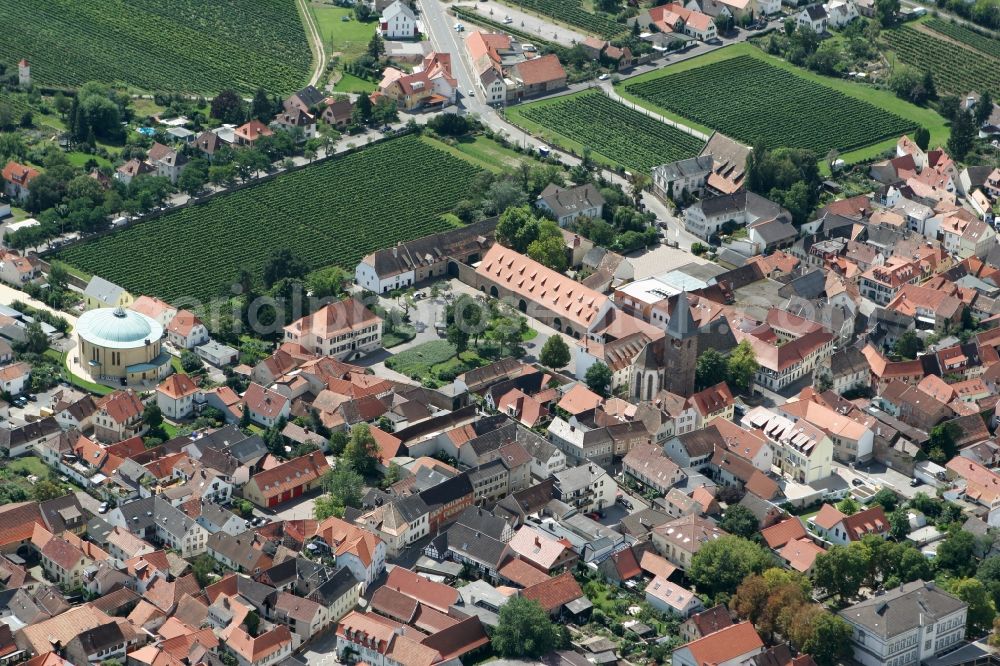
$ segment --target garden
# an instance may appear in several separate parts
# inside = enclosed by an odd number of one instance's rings
[[[524,125],[527,129],[540,132],[552,143],[558,145],[563,138],[577,145],[576,152],[588,147],[612,165],[647,173],[653,168],[661,164],[698,155],[704,144],[703,140],[616,102],[599,91],[587,91],[508,109],[508,115],[515,123]]]
[[[264,264],[273,248],[287,248],[312,270],[335,264],[353,273],[357,261],[373,250],[448,229],[451,224],[440,217],[464,197],[479,170],[416,136],[405,136],[336,157],[150,220],[63,251],[60,258],[79,269],[123,285],[134,293],[152,294],[170,301],[186,296],[205,301],[227,290],[243,268],[249,270],[254,279],[260,281]]]
[[[741,44],[681,63],[677,67],[638,76],[623,86],[622,95],[671,116],[694,121],[696,129],[717,130],[747,144],[810,149],[821,157],[833,149],[843,152],[854,151],[877,144],[877,148],[922,125],[930,130],[935,140],[944,141],[948,135],[942,119],[932,111],[901,102],[889,92],[808,72],[760,53],[749,45]],[[719,80],[727,82],[724,98],[719,95]]]
[[[127,85],[150,91],[169,91],[210,94],[232,87],[249,94],[259,87],[281,94],[289,93],[305,84],[312,59],[303,23],[295,4],[292,0],[231,0],[222,4],[197,0],[47,0],[43,2],[0,1],[0,24],[11,26],[0,41],[0,62],[12,64],[25,57],[30,61],[33,81],[44,86],[74,87],[90,81]]]

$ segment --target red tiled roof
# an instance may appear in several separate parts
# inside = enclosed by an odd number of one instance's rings
[[[165,379],[157,388],[157,390],[172,399],[176,400],[197,393],[198,387],[188,375],[184,374],[172,374]]]
[[[314,451],[306,455],[296,458],[254,475],[248,482],[255,485],[261,495],[265,498],[279,496],[284,492],[305,485],[320,477],[330,469],[329,464],[321,451]]]
[[[549,576],[535,567],[520,559],[514,558],[498,570],[499,575],[522,587],[528,587],[542,582],[548,580]]]
[[[689,643],[681,649],[687,648],[699,666],[707,666],[727,662],[740,656],[763,648],[764,644],[751,623],[747,622],[741,622]]]
[[[771,526],[761,531],[761,534],[770,548],[775,549],[782,547],[790,541],[807,536],[806,531],[801,521],[795,517],[789,517],[781,522]]]
[[[526,588],[521,593],[522,597],[538,602],[548,613],[568,603],[583,596],[583,591],[571,573],[567,571],[557,576]]]
[[[440,612],[447,613],[449,609],[459,598],[458,591],[450,586],[434,582],[400,566],[396,566],[389,574],[385,585],[394,589],[423,603]]]
[[[26,186],[36,177],[41,174],[39,171],[31,167],[10,160],[5,166],[2,172],[2,177],[5,181],[22,186]]]
[[[98,409],[104,411],[111,420],[119,424],[126,423],[141,416],[144,408],[141,401],[134,391],[129,390],[116,391],[96,402]]]

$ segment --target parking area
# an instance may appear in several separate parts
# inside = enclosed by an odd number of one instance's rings
[[[505,23],[505,19],[509,18],[509,24],[511,28],[522,32],[538,36],[546,41],[555,42],[564,46],[570,46],[583,41],[589,36],[565,26],[554,24],[550,18],[532,14],[524,10],[490,0],[488,1],[457,5],[464,9],[476,11],[487,19],[500,23]]]
[[[911,485],[912,478],[896,470],[887,467],[882,463],[873,461],[867,464],[856,467],[844,465],[840,463],[833,463],[833,471],[844,479],[854,487],[857,486],[855,479],[859,480],[864,484],[877,490],[883,487],[888,487],[909,500],[918,493],[923,492],[934,495],[934,489],[922,484],[915,486]]]

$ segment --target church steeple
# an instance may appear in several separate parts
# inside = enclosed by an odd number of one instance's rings
[[[685,340],[697,334],[698,327],[691,314],[690,309],[690,304],[687,292],[683,290],[677,297],[673,311],[670,315],[667,325],[666,331],[667,335],[675,340]]]

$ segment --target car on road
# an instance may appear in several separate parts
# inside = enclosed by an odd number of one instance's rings
[[[461,23],[454,23],[454,28],[456,32],[460,32],[464,30],[464,25]]]
[[[851,484],[856,487],[864,485],[864,480],[858,477],[854,477],[851,481]]]
[[[414,300],[420,300],[426,298],[426,293],[422,291],[419,291],[414,293],[414,297],[413,295]]]
[[[922,483],[921,479],[916,478],[912,478],[909,483],[910,487],[916,487],[920,486]]]
[[[475,97],[475,93],[476,94],[474,89],[469,89],[467,92],[467,96],[471,97]]]
[[[535,46],[534,45],[529,43],[526,43],[522,45],[522,51],[527,52],[533,52],[537,50]]]
[[[109,506],[107,502],[102,502],[99,507],[99,511],[98,509],[99,514],[104,514],[108,512]]]
[[[597,78],[602,81],[607,80],[609,79],[609,75],[607,73],[603,73]]]
[[[631,511],[634,508],[632,503],[627,499],[623,496],[619,496],[616,498],[616,502]]]
[[[509,24],[513,23],[513,19],[508,15],[504,17],[503,22],[505,24]]]

